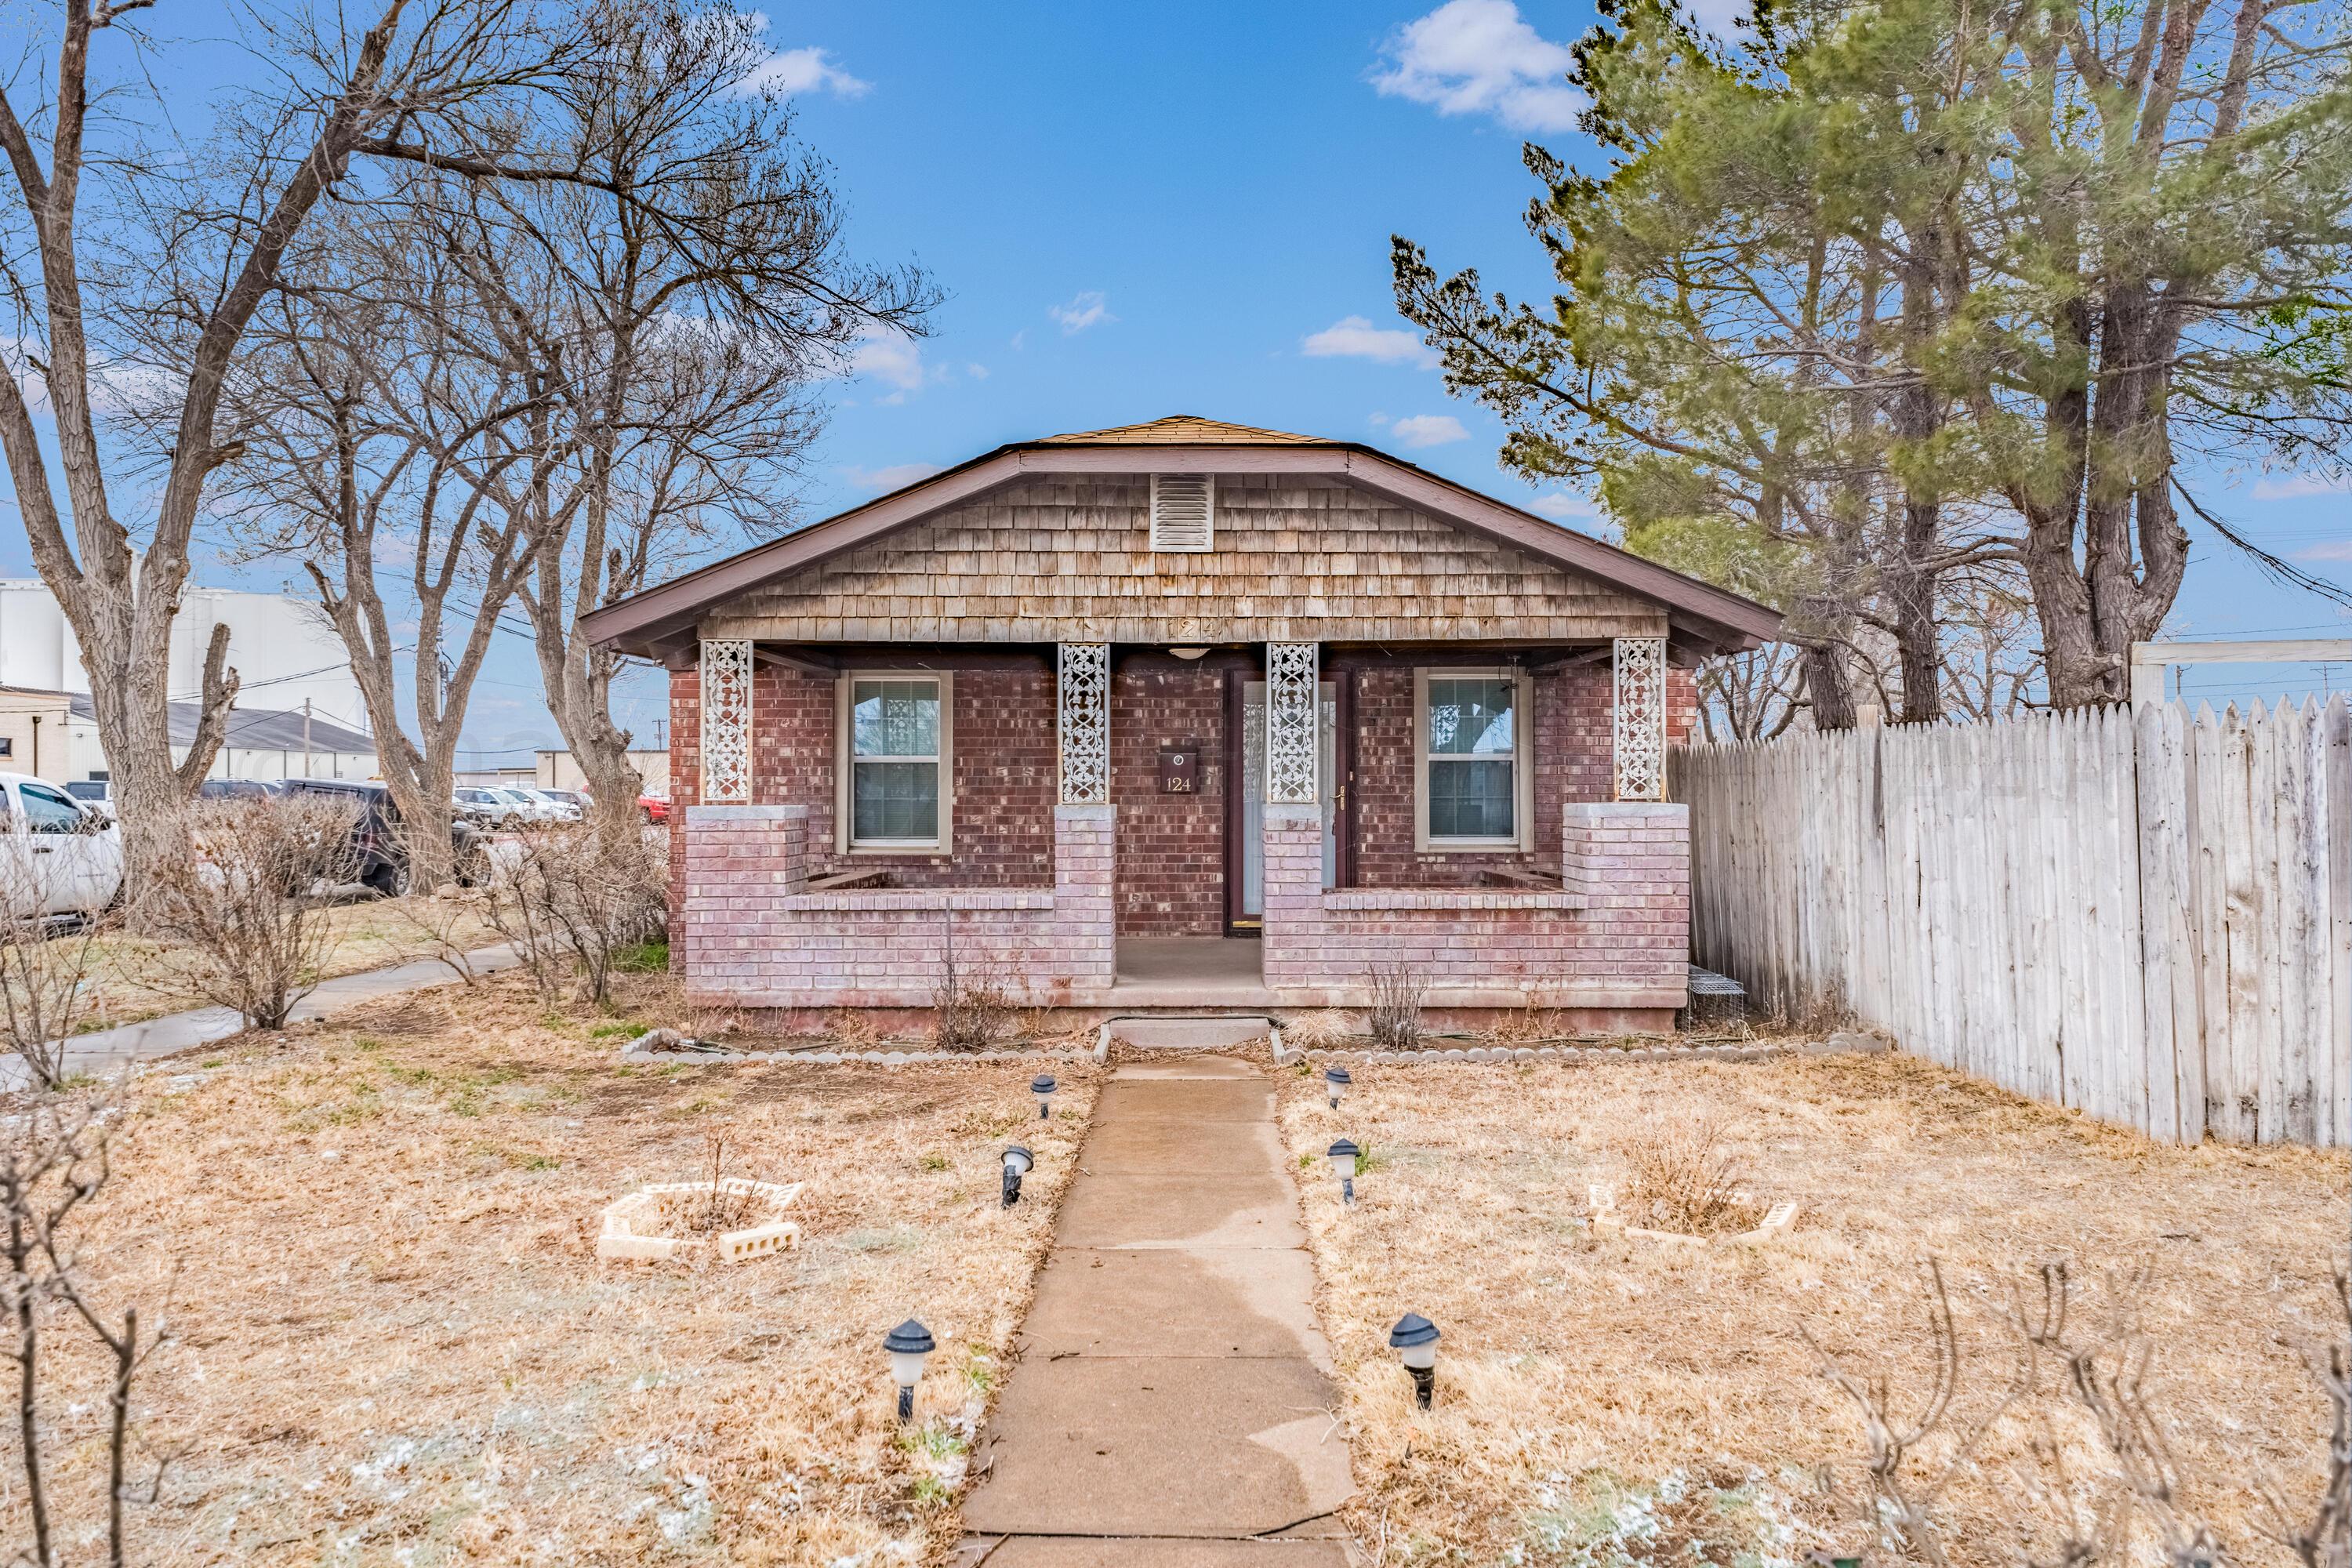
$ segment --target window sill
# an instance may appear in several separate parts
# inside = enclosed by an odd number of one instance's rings
[[[1428,910],[1440,911],[1530,910],[1576,912],[1587,908],[1587,894],[1564,890],[1461,888],[1402,887],[1369,889],[1361,888],[1327,889],[1322,896],[1326,911]]]
[[[1055,906],[1055,892],[1049,889],[845,889],[790,895],[781,900],[781,908],[787,912],[856,911],[1026,910],[1051,911]]]

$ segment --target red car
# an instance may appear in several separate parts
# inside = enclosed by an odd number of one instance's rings
[[[637,805],[646,823],[650,825],[659,825],[667,822],[670,810],[670,802],[667,796],[645,794],[638,797]]]

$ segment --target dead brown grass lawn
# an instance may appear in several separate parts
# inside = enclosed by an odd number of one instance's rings
[[[328,910],[332,942],[319,978],[332,978],[434,956],[435,939],[427,931],[446,931],[450,942],[465,951],[492,945],[500,941],[470,902],[441,907],[426,894],[398,900],[359,897]],[[112,931],[98,937],[93,943],[85,1027],[100,1029],[206,1005],[202,1000],[181,994],[161,983],[153,942]]]
[[[217,1068],[140,1080],[90,1242],[109,1301],[172,1300],[174,1336],[140,1384],[144,1441],[174,1459],[158,1504],[136,1512],[142,1563],[895,1563],[921,1562],[952,1538],[965,1451],[997,1377],[1095,1093],[1090,1067],[1056,1068],[1065,1088],[1051,1124],[1036,1121],[1024,1063],[898,1069],[779,1064],[649,1069],[618,1063],[615,1040],[641,1025],[541,1016],[519,981],[404,997],[296,1040],[219,1050]],[[602,1264],[593,1253],[599,1208],[644,1182],[696,1176],[715,1134],[726,1137],[730,1173],[802,1183],[800,1250],[743,1265]],[[912,1314],[938,1338],[911,1434],[896,1428],[881,1334]],[[83,1518],[95,1507],[98,1414],[83,1377],[78,1412],[58,1405]],[[997,1206],[998,1152],[1014,1135],[1039,1156],[1017,1209]],[[661,978],[629,977],[623,1002],[666,1016]]]
[[[1888,1368],[1903,1411],[1916,1408],[1930,1380],[1922,1264],[1942,1259],[1970,1357],[1960,1413],[1988,1412],[2012,1364],[1998,1313],[2047,1258],[2064,1257],[2095,1283],[2152,1259],[2156,1280],[2142,1310],[2160,1346],[2150,1384],[2191,1480],[2187,1503],[2217,1523],[2240,1562],[2284,1562],[2256,1489],[2268,1479],[2300,1503],[2316,1494],[2326,1414],[2302,1354],[2329,1331],[2329,1269],[2345,1257],[2347,1160],[2298,1149],[2164,1148],[1901,1058],[1793,1058],[1765,1064],[1356,1066],[1354,1093],[1334,1114],[1309,1074],[1285,1079],[1282,1125],[1301,1170],[1326,1317],[1343,1375],[1360,1491],[1349,1515],[1373,1562],[1528,1564],[1795,1561],[1818,1545],[1853,1554],[1864,1533],[1822,1496],[1814,1470],[1830,1460],[1857,1493],[1860,1424],[1854,1407],[1821,1377],[1805,1331],[1859,1369]],[[1804,1205],[1794,1232],[1756,1251],[1603,1238],[1581,1225],[1589,1183],[1623,1184],[1629,1129],[1714,1118],[1764,1196]],[[2000,1424],[1946,1500],[1961,1561],[2011,1563],[2039,1517],[2022,1423]],[[1385,1331],[1408,1309],[1442,1325],[1436,1409],[1419,1416]],[[1341,1131],[1370,1149],[1355,1210],[1343,1214],[1318,1156]],[[2062,1420],[2057,1433],[2078,1465],[2093,1457],[2083,1429]]]

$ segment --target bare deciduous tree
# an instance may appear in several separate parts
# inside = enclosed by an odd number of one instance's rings
[[[94,148],[92,110],[109,70],[92,57],[148,0],[61,0],[57,54],[35,79],[0,82],[0,145],[14,178],[14,200],[0,208],[6,302],[15,309],[16,353],[0,378],[0,439],[37,568],[63,609],[88,669],[97,727],[121,807],[129,875],[135,887],[160,856],[170,811],[208,770],[236,689],[224,626],[213,628],[202,685],[201,720],[186,758],[173,764],[166,700],[172,625],[191,565],[190,543],[210,476],[243,454],[215,434],[224,390],[251,322],[275,287],[286,251],[331,192],[350,188],[355,157],[420,161],[476,153],[503,125],[502,99],[544,81],[572,51],[529,0],[383,0],[364,26],[347,30],[332,10],[278,24],[264,52],[285,74],[223,121],[241,144],[236,158],[142,157],[132,131]],[[167,427],[155,517],[136,533],[114,510],[121,473],[100,426],[100,377],[141,373]],[[64,505],[42,455],[29,387],[54,419]]]

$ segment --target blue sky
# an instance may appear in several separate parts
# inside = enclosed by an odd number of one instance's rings
[[[1535,490],[1495,465],[1501,427],[1475,406],[1454,401],[1391,310],[1387,257],[1392,232],[1424,241],[1441,269],[1476,264],[1491,284],[1523,295],[1546,288],[1540,255],[1519,222],[1534,186],[1518,162],[1520,142],[1533,137],[1574,162],[1591,159],[1559,72],[1565,46],[1594,20],[1591,6],[1479,0],[1414,4],[945,5],[829,0],[768,10],[775,79],[795,89],[802,134],[834,164],[849,207],[851,241],[869,258],[918,260],[949,293],[928,340],[868,347],[791,505],[811,520],[1009,440],[1184,412],[1373,443],[1454,479],[1589,528],[1598,526],[1574,498]],[[2352,618],[2315,597],[2269,585],[2229,546],[2200,537],[2175,635],[2352,635]],[[2218,500],[2244,531],[2315,572],[2352,584],[2352,499],[2293,475],[2241,474]],[[481,748],[524,746],[549,736],[529,648],[511,639],[478,693],[468,740]],[[232,50],[203,44],[232,30],[226,10],[164,0],[152,25],[198,40],[156,68],[166,88],[198,89],[250,65]],[[2190,695],[2219,698],[2307,686],[2318,674],[2239,665],[2190,672]],[[649,736],[660,710],[657,683],[641,683],[623,719]],[[24,569],[22,536],[11,530],[0,570]],[[0,0],[0,16],[39,15],[26,0]]]

